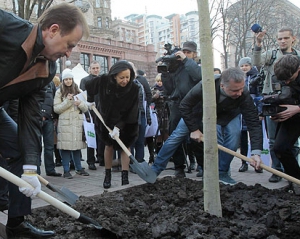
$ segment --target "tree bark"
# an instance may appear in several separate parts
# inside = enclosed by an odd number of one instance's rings
[[[197,0],[198,6],[199,19],[200,53],[202,68],[203,99],[203,123],[204,145],[204,173],[203,177],[204,203],[204,210],[210,214],[222,217],[222,212],[220,196],[218,165],[218,150],[217,145],[216,122],[216,108],[215,85],[213,67],[214,69],[213,60],[213,55],[211,37],[211,33],[209,9],[208,0]]]

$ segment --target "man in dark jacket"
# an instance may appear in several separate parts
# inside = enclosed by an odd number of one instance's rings
[[[177,125],[179,121],[182,116],[179,110],[179,106],[181,101],[189,91],[193,87],[200,81],[202,76],[201,67],[196,63],[195,59],[197,55],[197,44],[192,41],[188,41],[183,44],[182,50],[175,53],[177,57],[177,62],[178,67],[174,71],[170,69],[173,72],[162,73],[161,78],[165,89],[164,94],[169,95],[170,100],[169,105],[170,112],[169,123],[169,136]],[[175,167],[175,177],[185,177],[185,171],[184,173],[185,163],[185,159],[184,152],[182,147],[178,147],[176,154],[174,151],[173,160]]]
[[[37,229],[24,220],[24,216],[31,213],[31,196],[35,196],[40,192],[41,186],[37,176],[37,166],[39,162],[42,148],[41,141],[42,112],[40,107],[44,99],[45,92],[44,88],[53,78],[56,73],[56,60],[60,57],[69,57],[72,50],[83,36],[88,36],[89,30],[85,18],[79,8],[69,4],[60,4],[47,9],[38,20],[38,25],[35,26],[27,21],[0,9],[0,56],[0,80],[0,106],[6,101],[19,98],[18,125],[10,118],[4,110],[0,107],[0,153],[4,159],[8,160],[8,165],[12,173],[20,177],[27,182],[34,188],[24,187],[19,188],[11,183],[9,185],[9,199],[8,220],[6,225],[7,237],[25,236],[30,237],[41,237],[50,236],[55,233],[51,231],[44,231]],[[68,15],[68,21],[65,20]]]
[[[221,78],[216,79],[215,85],[216,87],[217,119],[218,143],[223,146],[236,151],[239,145],[240,137],[240,114],[242,114],[248,127],[251,143],[251,150],[252,158],[256,161],[255,166],[258,170],[261,162],[260,155],[263,145],[262,131],[262,127],[258,117],[257,110],[250,95],[248,90],[244,86],[244,74],[239,68],[230,68],[222,72]],[[180,105],[180,111],[183,117],[180,121],[176,128],[164,144],[151,168],[158,174],[165,169],[169,158],[177,147],[190,135],[191,139],[195,140],[200,143],[202,135],[203,127],[202,116],[203,118],[203,105],[202,84],[201,82],[194,86],[182,101]],[[219,150],[219,177],[220,181],[226,184],[234,184],[235,182],[228,173],[233,156]]]
[[[96,131],[96,135],[97,149],[96,148],[97,153],[96,158],[97,156],[97,160],[96,162],[95,155],[95,149],[93,148],[87,147],[87,160],[88,168],[91,170],[95,170],[97,169],[95,163],[99,162],[100,166],[104,166],[104,150],[105,146],[103,142],[99,139],[99,134],[98,136]],[[86,83],[95,77],[99,76],[100,72],[100,66],[99,62],[93,60],[90,64],[89,71],[89,75],[81,79],[80,84],[80,88],[83,92],[84,91],[86,90],[85,85],[86,87]],[[85,113],[87,120],[89,120],[90,116],[91,116],[95,125],[95,127],[99,127],[99,120],[97,116],[95,114],[92,110]],[[94,102],[98,102],[97,97],[99,96],[97,95],[96,94],[94,101]]]

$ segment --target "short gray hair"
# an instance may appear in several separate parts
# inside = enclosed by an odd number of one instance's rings
[[[245,73],[240,69],[235,67],[232,67],[225,70],[221,73],[221,83],[225,85],[226,86],[228,86],[229,82],[229,81],[233,80],[235,83],[239,83],[243,81],[244,81],[245,77]]]

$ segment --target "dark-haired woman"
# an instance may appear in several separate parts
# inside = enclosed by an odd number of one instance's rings
[[[135,78],[135,74],[131,65],[126,61],[122,60],[115,63],[111,68],[108,74],[104,74],[98,77],[96,77],[86,83],[86,88],[88,96],[88,102],[94,102],[94,96],[98,94],[98,102],[95,102],[98,109],[105,123],[113,131],[110,134],[104,125],[100,122],[100,127],[95,130],[100,130],[99,134],[101,139],[105,145],[104,157],[105,161],[105,177],[103,185],[104,188],[111,188],[111,171],[114,151],[122,149],[114,139],[117,135],[130,151],[130,146],[135,142],[138,135],[138,100],[139,88],[133,81]],[[129,164],[129,158],[123,150],[121,153],[122,175],[122,185],[129,184],[128,176]]]

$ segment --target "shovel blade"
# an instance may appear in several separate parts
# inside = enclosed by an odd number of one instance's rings
[[[144,161],[144,162],[139,163],[131,154],[129,157],[132,163],[130,166],[142,179],[149,183],[154,183],[156,180],[157,176],[156,174],[151,168],[148,164],[148,163]]]
[[[79,197],[67,188],[63,187],[57,192],[57,193],[62,200],[72,206],[74,205],[79,198]]]

